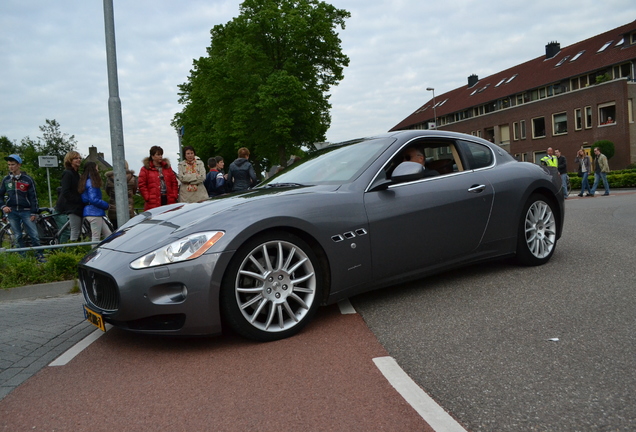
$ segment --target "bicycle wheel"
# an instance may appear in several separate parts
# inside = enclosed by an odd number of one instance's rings
[[[10,248],[14,247],[15,239],[10,227],[11,226],[7,224],[7,225],[3,227],[0,231],[0,247],[3,248]]]

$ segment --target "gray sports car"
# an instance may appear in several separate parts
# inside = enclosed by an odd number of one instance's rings
[[[163,206],[136,216],[91,251],[80,263],[79,272],[87,319],[102,329],[105,322],[131,331],[182,335],[215,334],[227,326],[246,337],[267,342],[296,334],[310,321],[320,304],[329,304],[369,290],[392,285],[483,260],[513,256],[523,265],[542,265],[551,258],[563,228],[564,202],[561,180],[555,169],[517,161],[500,147],[473,136],[439,131],[403,131],[332,145],[301,160],[249,191],[226,195],[200,203]]]

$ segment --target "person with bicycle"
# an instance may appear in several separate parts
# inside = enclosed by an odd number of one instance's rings
[[[0,197],[2,197],[2,211],[8,218],[13,234],[15,235],[17,244],[21,248],[25,247],[23,235],[23,227],[30,239],[33,247],[40,246],[39,234],[35,222],[39,209],[35,182],[31,177],[21,171],[22,158],[16,154],[12,154],[4,158],[8,163],[9,174],[3,178],[0,188]],[[44,260],[42,253],[37,250],[36,255],[38,261],[43,262]]]
[[[554,153],[557,159],[557,168],[562,180],[562,185],[564,192],[564,198],[568,198],[569,193],[568,188],[568,184],[569,180],[567,170],[567,161],[566,157],[562,155],[559,149],[554,149]]]

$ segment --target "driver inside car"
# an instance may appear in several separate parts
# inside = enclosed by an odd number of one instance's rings
[[[424,168],[424,173],[423,177],[435,176],[440,175],[438,171],[427,168],[425,164],[425,157],[422,151],[413,147],[409,147],[411,148],[407,148],[404,154],[404,161],[416,162],[421,164]]]

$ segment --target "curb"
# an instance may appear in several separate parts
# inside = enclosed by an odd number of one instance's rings
[[[6,289],[0,289],[0,302],[14,300],[37,299],[70,294],[72,289],[78,286],[78,280],[69,280],[43,284],[31,285]]]

